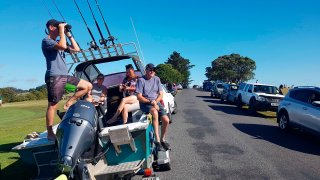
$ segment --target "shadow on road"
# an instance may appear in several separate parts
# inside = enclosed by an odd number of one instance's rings
[[[304,153],[316,155],[320,155],[320,150],[319,152],[320,147],[319,138],[314,136],[311,134],[293,130],[287,133],[286,132],[282,132],[277,126],[273,126],[257,124],[248,124],[234,123],[233,126],[240,131],[247,134],[252,136],[253,138],[260,139],[270,142],[288,149]]]
[[[208,96],[195,96],[198,97],[208,99],[212,99],[212,96],[211,98],[209,94]]]
[[[244,108],[240,110],[241,109],[237,109],[237,107],[233,104],[232,104],[225,102],[221,102],[221,100],[219,99],[209,99],[211,100],[204,99],[203,101],[214,104],[208,106],[214,110],[223,112],[227,114],[237,115],[248,116],[254,117],[267,118],[276,118],[273,116],[269,116],[265,114],[257,112],[258,113],[250,114],[247,109]]]

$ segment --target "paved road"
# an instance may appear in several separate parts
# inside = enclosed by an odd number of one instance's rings
[[[275,122],[264,117],[254,117],[250,116],[244,111],[237,110],[235,106],[222,104],[217,100],[209,97],[209,92],[205,92],[193,89],[185,89],[176,96],[176,101],[178,102],[179,110],[177,114],[173,116],[174,120],[170,127],[168,140],[171,144],[173,149],[171,152],[172,170],[165,172],[155,172],[162,179],[184,179],[188,180],[203,179],[320,179],[320,146],[319,139],[311,135],[296,131],[288,133],[284,133],[280,132]]]

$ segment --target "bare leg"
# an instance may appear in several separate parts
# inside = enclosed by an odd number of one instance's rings
[[[124,124],[128,123],[127,122],[128,116],[128,104],[126,104],[123,109],[122,112],[123,125]]]
[[[117,120],[117,118],[123,110],[126,104],[131,104],[136,102],[137,101],[137,97],[132,95],[133,96],[130,96],[123,98],[116,112],[113,117],[109,120],[106,122],[109,124],[111,124]]]
[[[155,108],[151,108],[150,112],[153,117],[153,126],[156,138],[156,142],[160,142],[159,129],[158,130],[159,126],[158,116],[158,112]]]
[[[47,135],[48,140],[55,140],[56,138],[55,134],[54,133],[52,128],[54,120],[54,116],[57,109],[57,103],[48,102],[48,104],[46,116]]]
[[[161,139],[162,142],[166,141],[165,140],[166,135],[168,130],[169,120],[168,116],[166,115],[165,115],[161,117],[162,123]]]
[[[77,86],[77,90],[73,96],[68,100],[64,106],[65,111],[66,110],[79,98],[83,96],[89,92],[92,88],[92,84],[90,82],[80,79],[80,81]]]

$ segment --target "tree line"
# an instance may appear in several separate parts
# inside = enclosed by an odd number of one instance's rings
[[[232,54],[228,55],[220,56],[211,62],[211,67],[206,67],[205,71],[207,72],[205,74],[209,81],[217,81],[228,82],[239,83],[247,81],[254,78],[254,74],[255,75],[253,71],[256,69],[256,65],[255,61],[248,57],[244,57],[238,54]]]
[[[157,65],[157,76],[159,76],[163,83],[180,83],[185,86],[188,86],[192,80],[190,78],[190,69],[195,65],[191,65],[189,60],[182,57],[178,52],[174,51],[164,63]],[[3,103],[18,102],[32,100],[41,100],[47,98],[47,91],[45,83],[44,85],[37,87],[33,89],[25,90],[18,89],[13,87],[0,88],[0,96],[2,96]]]
[[[33,89],[25,90],[18,89],[13,87],[10,87],[0,88],[0,94],[2,97],[3,103],[18,102],[32,100],[37,100],[46,99],[47,97],[47,92],[46,85],[42,85]]]

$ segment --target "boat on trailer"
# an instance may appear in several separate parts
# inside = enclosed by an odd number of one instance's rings
[[[39,137],[25,141],[12,149],[18,152],[23,162],[37,168],[37,175],[32,179],[53,179],[62,174],[66,177],[72,179],[129,179],[138,173],[145,172],[143,179],[159,179],[159,177],[153,175],[150,171],[154,166],[163,170],[171,170],[169,150],[157,151],[154,144],[154,134],[151,115],[143,113],[139,108],[132,110],[129,116],[128,123],[107,127],[105,120],[112,117],[121,101],[123,95],[118,90],[118,86],[122,81],[125,76],[125,72],[121,72],[104,73],[100,67],[109,68],[108,64],[117,64],[123,61],[134,64],[136,73],[141,75],[145,75],[144,66],[138,55],[137,49],[134,43],[120,44],[113,43],[108,46],[91,48],[87,50],[82,50],[78,53],[70,54],[69,73],[75,65],[73,75],[82,79],[88,80],[89,82],[94,83],[98,74],[102,73],[105,74],[105,79],[103,84],[108,88],[107,99],[107,107],[106,114],[101,113],[101,106],[94,106],[93,104],[83,100],[79,100],[69,108],[65,113],[57,113],[61,119],[60,123],[54,126],[54,131],[57,136],[57,141],[48,141],[46,137],[46,132],[41,133]]]

